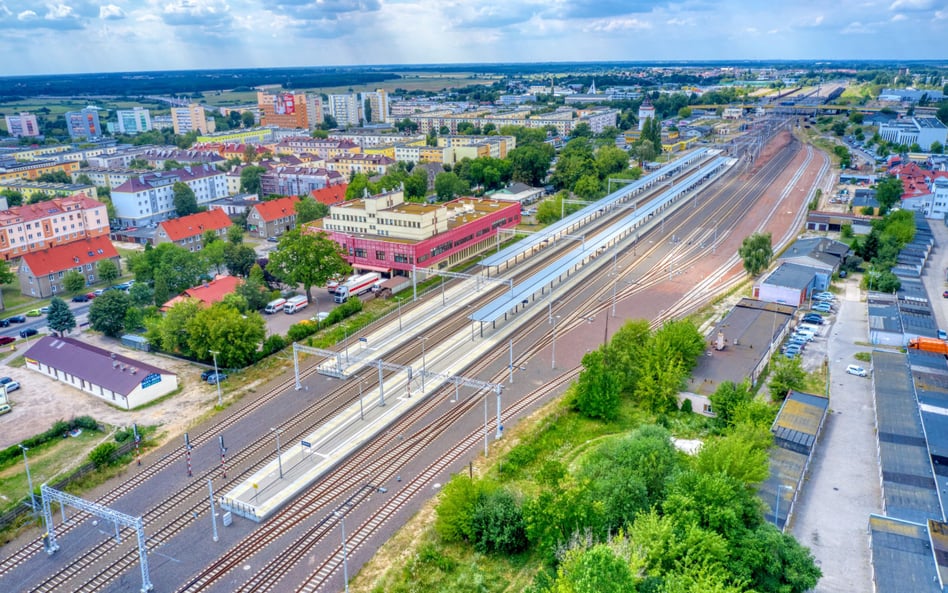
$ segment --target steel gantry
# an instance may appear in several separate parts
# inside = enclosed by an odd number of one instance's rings
[[[473,387],[478,391],[486,390],[495,392],[497,400],[497,429],[495,437],[497,439],[501,438],[503,428],[501,422],[501,414],[502,410],[501,397],[504,385],[456,375],[450,375],[428,371],[422,371],[422,374],[428,378],[439,379],[446,383],[453,383],[455,388],[455,397],[454,401],[458,401],[458,390],[460,386]]]
[[[112,522],[115,528],[116,541],[121,542],[120,527],[127,527],[135,530],[137,539],[142,576],[142,593],[146,593],[154,588],[150,580],[147,559],[147,550],[142,517],[134,517],[111,509],[107,507],[60,491],[43,484],[41,488],[41,493],[44,523],[46,528],[46,533],[44,537],[44,545],[47,552],[50,556],[59,549],[55,533],[55,528],[51,510],[51,501],[59,502],[64,523],[66,519],[65,508],[68,505],[106,520]]]
[[[301,351],[319,356],[323,356],[331,361],[335,361],[335,366],[328,366],[320,365],[319,370],[320,373],[337,378],[346,378],[343,368],[342,353],[336,351],[304,346],[294,342],[293,345],[293,352],[295,383],[295,390],[301,390],[302,386],[300,378],[299,363],[299,358],[298,353]]]

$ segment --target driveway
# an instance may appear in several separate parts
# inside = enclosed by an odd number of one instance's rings
[[[881,513],[881,496],[876,448],[872,377],[862,378],[846,374],[848,364],[868,365],[854,359],[855,353],[871,351],[866,345],[868,332],[867,309],[856,279],[850,279],[844,284],[845,290],[840,296],[836,322],[829,328],[826,345],[830,376],[830,409],[809,470],[809,477],[798,501],[790,529],[799,541],[810,548],[823,572],[823,577],[814,591],[818,593],[849,593],[853,591],[871,591],[871,579],[866,529],[869,513]]]

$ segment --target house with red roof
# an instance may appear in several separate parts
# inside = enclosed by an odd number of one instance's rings
[[[83,275],[90,286],[99,280],[98,263],[104,260],[112,260],[121,271],[120,256],[112,244],[108,236],[104,235],[25,254],[21,257],[18,273],[22,294],[38,298],[44,298],[65,292],[62,279],[69,270],[75,270]]]
[[[164,221],[159,224],[154,237],[153,243],[157,245],[161,243],[173,243],[192,251],[200,251],[203,246],[204,233],[210,232],[222,238],[232,224],[231,220],[221,208],[215,208],[207,211]]]
[[[310,194],[317,202],[330,206],[344,202],[346,199],[346,191],[348,187],[348,183],[338,184],[311,191]]]
[[[935,171],[924,169],[914,162],[909,162],[890,168],[889,173],[902,181],[903,187],[903,193],[901,197],[901,207],[923,213],[926,218],[932,218],[943,219],[948,211],[948,171]]]
[[[276,238],[296,227],[296,213],[295,206],[299,199],[296,195],[261,202],[251,207],[247,217],[248,232],[252,236],[267,239]]]
[[[6,261],[28,252],[42,250],[75,241],[109,234],[110,227],[105,204],[81,193],[71,196],[17,206],[4,210],[0,210],[0,254]]]
[[[218,275],[215,279],[205,282],[198,286],[187,289],[179,295],[169,300],[160,307],[161,311],[166,311],[178,303],[190,299],[198,300],[203,306],[209,306],[215,303],[222,301],[224,297],[235,292],[238,286],[242,285],[243,281],[240,277],[225,275]]]

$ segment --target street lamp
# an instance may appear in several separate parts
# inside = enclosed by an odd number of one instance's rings
[[[359,375],[355,375],[355,377],[358,381],[359,391],[360,415],[360,420],[364,420],[363,399],[363,388],[362,386],[363,382],[363,378]]]
[[[29,449],[21,444],[17,445],[20,447],[23,453],[24,460],[28,482],[29,491],[31,508],[34,514],[36,510],[34,492],[28,462],[28,458],[26,453]]]
[[[423,361],[422,372],[422,393],[425,389],[426,361],[425,354],[425,344],[429,337],[423,336],[418,336],[417,339],[421,341],[422,345],[422,357]]]
[[[280,446],[280,435],[283,431],[282,429],[270,428],[271,432],[274,432],[276,436],[276,442],[278,462],[279,471],[279,475],[280,479],[283,479],[283,475],[281,455]]]
[[[778,486],[776,494],[776,501],[774,523],[777,528],[782,531],[782,529],[780,529],[779,520],[780,501],[781,497],[780,494],[781,490],[791,491],[794,489],[790,486],[782,484]]]
[[[215,372],[215,382],[217,387],[218,397],[218,406],[221,407],[222,405],[221,378],[219,374],[218,369],[216,357],[219,352],[212,350],[208,351],[213,355],[214,366]]]

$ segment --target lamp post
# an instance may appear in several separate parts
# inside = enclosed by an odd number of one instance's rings
[[[362,388],[363,378],[359,375],[354,376],[358,380],[359,392],[360,414],[360,420],[364,420],[363,399],[363,386]]]
[[[279,475],[280,479],[283,479],[283,475],[281,455],[280,444],[280,435],[283,431],[282,429],[272,428],[271,427],[271,431],[275,433],[276,437],[276,442],[278,462],[279,471]]]
[[[220,376],[218,371],[218,367],[216,357],[219,352],[212,350],[208,352],[210,352],[213,357],[215,373],[215,382],[217,387],[218,399],[218,406],[221,407],[222,405],[222,397]]]
[[[27,453],[26,453],[29,449],[21,444],[17,445],[20,447],[23,453],[24,460],[28,482],[29,491],[31,508],[33,513],[35,513],[36,509],[34,493],[28,461]]]
[[[426,361],[426,357],[425,344],[429,337],[419,335],[417,339],[421,341],[422,345],[422,358],[423,362],[422,369],[422,393],[425,389]]]
[[[781,490],[792,491],[792,487],[782,484],[778,486],[776,494],[776,501],[774,523],[778,530],[782,531],[779,524],[779,519],[780,501],[781,497],[780,494]]]

